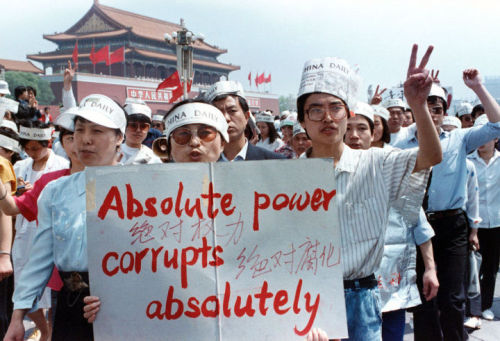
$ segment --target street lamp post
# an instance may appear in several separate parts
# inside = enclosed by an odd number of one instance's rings
[[[204,39],[202,35],[195,35],[185,27],[184,20],[181,18],[181,29],[171,34],[165,33],[164,38],[167,43],[176,43],[177,65],[177,69],[179,73],[180,79],[183,84],[183,98],[188,99],[188,92],[187,88],[188,82],[192,81],[193,77],[193,44],[197,41],[201,41]]]

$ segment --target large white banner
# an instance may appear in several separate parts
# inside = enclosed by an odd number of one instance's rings
[[[299,340],[314,326],[323,328],[332,337],[346,337],[347,333],[340,256],[340,236],[334,204],[336,191],[332,160],[289,160],[219,163],[190,163],[94,168],[87,169],[87,205],[88,249],[91,294],[101,297],[102,304],[94,328],[96,340]]]

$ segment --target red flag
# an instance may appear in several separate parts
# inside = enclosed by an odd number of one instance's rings
[[[271,74],[269,74],[268,77],[267,76],[264,80],[265,83],[270,83],[271,81]]]
[[[172,96],[170,100],[169,99],[169,103],[173,103],[183,96],[183,85],[184,84],[180,83],[179,84],[172,92]],[[188,95],[191,90],[192,80],[188,82],[187,87],[187,89]]]
[[[181,84],[178,72],[176,70],[175,72],[159,84],[156,90],[157,91],[161,90],[162,89],[176,86],[177,87],[181,85]]]
[[[124,47],[122,47],[116,50],[112,53],[111,54],[108,61],[107,60],[107,65],[110,65],[116,63],[123,62],[124,60],[124,54],[125,52]]]
[[[249,84],[251,87],[251,71],[248,75]]]
[[[263,72],[260,76],[259,74],[258,80],[258,83],[261,84],[265,82],[265,77]]]
[[[78,62],[78,43],[76,40],[74,48],[72,55],[72,59],[74,64],[77,64]]]
[[[106,47],[101,48],[98,52],[94,53],[94,64],[96,64],[102,61],[106,62],[107,65],[109,65],[109,45],[104,46]]]
[[[258,87],[259,83],[259,78],[258,74],[256,74],[255,81],[256,86]]]
[[[94,62],[95,58],[95,51],[94,46],[92,46],[89,57],[92,63],[93,64],[95,65],[96,63]]]

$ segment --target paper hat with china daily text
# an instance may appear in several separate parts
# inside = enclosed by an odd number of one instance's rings
[[[350,65],[343,59],[331,57],[308,60],[305,64],[302,71],[302,76],[298,94],[298,98],[303,95],[317,92],[331,94],[343,100],[350,108],[355,105],[359,89],[361,85],[361,80],[358,74],[357,70],[352,69]]]
[[[164,135],[168,138],[175,129],[188,124],[204,124],[216,128],[227,143],[229,142],[229,138],[227,130],[228,126],[227,122],[222,112],[214,106],[206,103],[186,103],[176,108],[164,118],[164,122],[166,129]]]

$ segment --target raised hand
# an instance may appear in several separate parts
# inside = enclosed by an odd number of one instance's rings
[[[382,97],[381,95],[388,89],[386,88],[382,89],[380,93],[379,90],[379,85],[377,85],[374,96],[372,97],[371,102],[372,105],[377,105],[381,103],[382,101]]]
[[[463,79],[466,86],[474,90],[474,89],[482,85],[482,80],[479,72],[477,69],[471,68],[472,69],[467,69],[463,71]]]
[[[68,91],[69,90],[71,89],[71,83],[73,79],[78,66],[78,64],[75,64],[74,67],[72,67],[71,60],[68,60],[67,65],[68,63],[67,67],[64,72],[64,78],[63,76],[64,82],[64,89]]]
[[[434,69],[432,69],[431,72],[431,76],[433,80],[434,83],[439,84],[440,84],[440,80],[438,79],[439,71],[440,70],[436,70],[436,72],[434,75]]]
[[[431,54],[433,50],[433,46],[429,46],[418,67],[416,65],[418,48],[418,44],[414,44],[412,50],[407,74],[407,78],[404,84],[404,90],[405,96],[410,107],[414,107],[426,105],[427,98],[431,88],[432,82],[432,78],[428,70],[425,68],[429,60]]]

